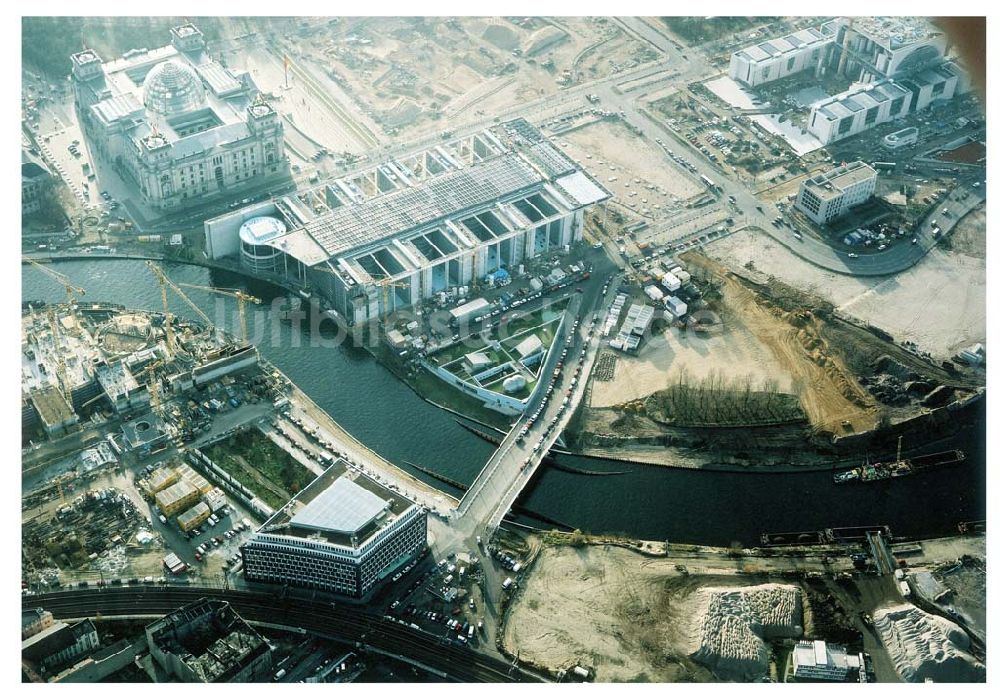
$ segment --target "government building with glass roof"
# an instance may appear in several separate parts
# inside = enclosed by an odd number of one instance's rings
[[[79,119],[91,152],[137,188],[145,204],[156,212],[180,208],[191,200],[234,195],[267,179],[287,177],[287,158],[284,151],[283,125],[274,109],[260,98],[258,89],[248,73],[235,73],[213,60],[206,49],[204,36],[195,26],[188,24],[171,29],[171,44],[157,49],[135,49],[106,64],[94,50],[87,49],[71,56],[73,86]]]

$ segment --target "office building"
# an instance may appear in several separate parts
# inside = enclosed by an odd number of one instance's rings
[[[260,98],[260,94],[249,73],[236,73],[216,62],[207,51],[202,33],[191,23],[171,29],[171,45],[150,50],[137,48],[106,64],[91,48],[72,55],[72,81],[80,123],[91,151],[136,186],[144,203],[154,210],[167,211],[181,208],[190,199],[202,200],[215,196],[237,196],[242,190],[288,175],[283,140],[283,127],[276,111]]]
[[[246,580],[333,592],[363,599],[384,579],[426,547],[427,521],[426,511],[408,499],[357,473],[349,472],[341,461],[337,461],[264,524],[241,549]]]
[[[808,70],[816,71],[824,61],[829,50],[836,38],[837,24],[832,21],[819,26],[803,29],[780,38],[770,39],[736,51],[731,56],[729,72],[730,77],[749,87],[753,87]]]
[[[611,195],[527,121],[519,119],[488,127],[469,136],[435,144],[409,154],[396,156],[305,190],[217,217],[205,223],[206,253],[210,259],[237,258],[248,271],[266,276],[276,275],[319,291],[349,323],[361,323],[432,298],[436,293],[480,280],[504,267],[509,271],[528,259],[582,240],[584,209],[608,199]]]
[[[947,36],[926,17],[880,16],[876,17],[853,17],[836,20],[837,28],[835,57],[838,74],[844,75],[862,83],[868,83],[917,72],[944,61],[948,44]]]
[[[52,626],[54,622],[52,613],[39,607],[32,609],[22,609],[22,641],[35,635]]]
[[[868,200],[874,193],[877,181],[877,171],[864,162],[856,161],[835,168],[827,172],[808,178],[801,185],[794,205],[816,223],[823,224],[844,214],[851,208]]]
[[[79,657],[99,646],[99,639],[96,628],[90,618],[72,625],[58,620],[22,641],[22,660],[27,662],[37,671],[42,672],[49,671],[73,662]]]
[[[793,651],[793,676],[798,681],[833,681],[842,682],[847,680],[849,673],[858,671],[860,667],[860,657],[856,655],[848,655],[844,648],[821,640],[814,641],[799,641]]]

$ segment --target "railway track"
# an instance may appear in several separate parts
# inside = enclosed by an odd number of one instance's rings
[[[144,586],[73,590],[25,597],[21,603],[25,608],[44,607],[60,620],[100,616],[104,618],[147,618],[164,615],[202,597],[226,600],[249,622],[284,626],[353,645],[360,642],[382,653],[407,659],[407,663],[418,663],[430,672],[457,682],[541,682],[540,678],[510,665],[502,660],[473,651],[469,648],[443,643],[440,636],[370,614],[354,606],[288,597],[277,599],[273,594],[196,587]]]

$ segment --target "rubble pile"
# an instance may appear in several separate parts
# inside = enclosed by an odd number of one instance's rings
[[[769,648],[764,640],[802,636],[802,616],[800,591],[794,586],[775,584],[765,584],[760,586],[741,588],[701,588],[696,592],[694,618],[700,625],[700,640],[692,651],[692,658],[704,664],[721,678],[728,680],[758,680],[767,674],[769,663]]]
[[[944,618],[927,613],[910,604],[905,604],[879,609],[873,613],[873,622],[898,674],[906,682],[922,682],[929,679],[935,682],[972,682],[985,680],[985,666],[968,653],[969,638],[956,624]]]

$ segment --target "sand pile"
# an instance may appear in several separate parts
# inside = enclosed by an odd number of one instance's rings
[[[769,662],[769,649],[765,639],[802,636],[801,596],[797,587],[785,585],[767,584],[745,588],[700,588],[693,597],[692,618],[695,622],[693,634],[698,635],[696,643],[690,645],[692,658],[704,664],[722,679],[743,681],[756,680],[767,674]]]
[[[882,608],[873,613],[874,624],[899,676],[908,682],[922,682],[929,678],[936,682],[962,682],[979,681],[985,679],[985,667],[968,653],[969,640],[967,635],[954,623],[944,618],[927,613],[910,604]]]

